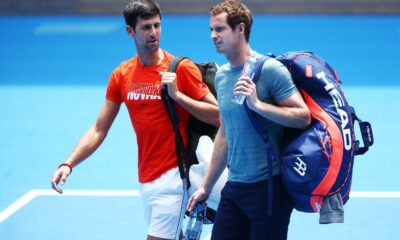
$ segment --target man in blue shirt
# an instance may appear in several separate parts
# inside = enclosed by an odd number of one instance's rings
[[[234,0],[228,0],[213,6],[210,11],[210,20],[211,38],[215,45],[217,52],[224,54],[229,62],[220,67],[216,75],[216,87],[220,112],[220,128],[215,140],[215,146],[210,165],[204,180],[198,189],[189,200],[188,210],[192,211],[196,203],[206,201],[214,185],[227,165],[228,169],[228,180],[221,193],[221,197],[212,233],[212,239],[286,239],[290,217],[293,207],[291,201],[280,180],[279,162],[275,162],[269,167],[265,144],[252,125],[243,104],[247,104],[249,108],[264,117],[264,122],[268,126],[270,139],[278,150],[283,134],[283,127],[306,128],[310,123],[311,119],[309,111],[302,98],[296,88],[286,67],[276,60],[271,58],[264,63],[257,86],[242,72],[248,68],[248,63],[262,56],[251,49],[249,42],[252,23],[252,13],[244,4]],[[272,215],[268,215],[268,170],[271,166],[273,174],[273,190]],[[236,103],[233,96],[238,94],[243,95],[247,101],[241,104]]]

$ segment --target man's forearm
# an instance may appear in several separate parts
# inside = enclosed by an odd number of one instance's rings
[[[222,173],[225,169],[227,164],[227,144],[225,136],[220,129],[217,134],[216,138],[215,139],[214,151],[213,152],[211,161],[206,173],[205,178],[201,186],[202,186],[207,193],[210,193],[215,184],[218,180]]]

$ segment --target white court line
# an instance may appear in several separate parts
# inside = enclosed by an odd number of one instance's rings
[[[378,192],[360,191],[353,191],[355,192],[350,192],[350,198],[400,198],[400,192],[393,192],[395,191],[387,192]]]
[[[10,206],[0,213],[0,223],[7,219],[7,218],[13,214],[28,203],[36,197],[37,196],[33,191],[35,190],[31,190],[16,201],[10,205]]]
[[[125,197],[136,197],[140,196],[139,191],[135,190],[63,190],[63,194],[59,194],[53,190],[47,189],[43,190],[30,190],[33,191],[36,195],[37,196],[93,196],[106,197],[110,196]]]
[[[135,197],[139,196],[139,191],[135,190],[64,190],[62,195],[59,194],[53,190],[31,190],[17,200],[4,210],[0,214],[0,223],[1,223],[16,212],[27,204],[35,198],[39,196],[92,196],[106,197],[110,196],[127,197]]]
[[[135,190],[64,190],[64,193],[61,195],[57,193],[53,190],[48,189],[42,190],[31,190],[21,197],[0,213],[0,223],[5,220],[27,204],[35,198],[39,196],[90,196],[107,197],[111,196],[124,197],[136,197],[140,196],[139,191]],[[350,198],[400,198],[400,192],[380,192],[354,191],[350,193]]]

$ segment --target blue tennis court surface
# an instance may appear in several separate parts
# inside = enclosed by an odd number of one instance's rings
[[[0,17],[0,104],[1,108],[0,127],[0,240],[99,239],[144,239],[146,235],[140,198],[137,194],[137,151],[134,134],[125,107],[121,108],[120,113],[103,145],[88,160],[77,167],[64,187],[70,193],[63,196],[55,195],[50,188],[50,178],[56,168],[68,155],[81,135],[95,119],[104,100],[106,86],[110,73],[120,62],[129,58],[135,54],[134,43],[125,35],[122,17]],[[372,122],[376,143],[366,155],[356,158],[351,199],[345,207],[345,224],[318,225],[318,214],[294,213],[290,226],[289,239],[399,239],[400,225],[396,223],[400,207],[400,180],[398,172],[400,165],[396,151],[400,146],[397,138],[400,134],[399,118],[400,88],[398,73],[400,66],[400,16],[387,17],[303,16],[256,16],[251,40],[253,48],[261,53],[272,52],[278,54],[286,51],[307,49],[317,53],[335,66],[341,78],[348,101],[354,105],[360,118]],[[161,47],[174,54],[187,56],[196,61],[215,61],[220,64],[225,62],[224,56],[216,54],[209,38],[208,16],[164,16]],[[211,226],[207,226],[203,238],[208,239]]]

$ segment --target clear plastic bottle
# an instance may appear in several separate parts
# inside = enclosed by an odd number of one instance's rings
[[[207,205],[205,204],[198,203],[195,208],[193,212],[193,213],[190,214],[185,234],[185,239],[188,240],[199,240],[202,232],[203,224],[206,218],[206,213]]]
[[[254,68],[256,61],[256,59],[251,57],[245,64],[242,71],[241,76],[247,76],[251,78],[251,80],[254,76],[254,74],[252,71]],[[244,100],[245,100],[245,96],[241,94],[233,94],[231,101],[237,104],[243,104]]]

